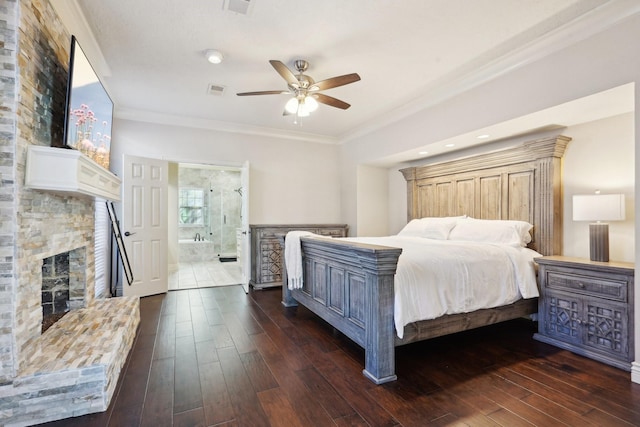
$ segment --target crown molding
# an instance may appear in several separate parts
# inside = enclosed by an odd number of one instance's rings
[[[314,143],[333,144],[338,144],[337,138],[314,134],[241,124],[206,119],[172,115],[142,110],[125,108],[116,108],[114,116],[119,119],[134,121],[202,129],[272,138],[294,140]]]
[[[385,115],[371,120],[338,137],[340,144],[359,138],[378,130],[460,94],[486,83],[505,74],[525,66],[606,30],[614,26],[624,19],[640,13],[640,3],[636,0],[612,0],[575,19],[570,23],[549,32],[524,46],[459,77],[449,80],[435,82],[425,94]]]

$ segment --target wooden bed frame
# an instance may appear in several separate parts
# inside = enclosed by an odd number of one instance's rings
[[[377,385],[395,380],[395,346],[432,338],[537,313],[537,298],[521,300],[510,305],[467,313],[443,316],[437,319],[422,321],[405,326],[403,340],[397,337],[393,321],[394,303],[394,277],[398,258],[402,249],[336,240],[302,237],[301,242],[303,256],[304,284],[302,289],[288,290],[285,267],[283,270],[283,305],[288,306],[303,305],[365,349],[365,367],[362,373]],[[431,216],[453,216],[465,214],[475,218],[524,220],[534,224],[533,239],[529,246],[544,255],[560,254],[562,234],[561,160],[570,137],[556,136],[527,142],[515,147],[461,159],[401,170],[407,182],[408,220]]]

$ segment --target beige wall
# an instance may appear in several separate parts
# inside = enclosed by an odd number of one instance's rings
[[[610,222],[610,259],[617,261],[634,262],[635,253],[634,248],[635,215],[634,176],[635,171],[634,162],[635,145],[634,140],[634,115],[630,113],[568,128],[562,133],[573,138],[565,153],[563,168],[564,221],[563,226],[563,255],[589,258],[589,228],[587,222],[573,222],[572,196],[576,194],[592,194],[599,189],[602,194],[623,193],[626,199],[626,221]]]
[[[179,255],[178,250],[178,208],[178,175],[179,167],[177,163],[170,163],[168,165],[168,189],[167,198],[168,244],[168,248],[167,261],[170,267],[178,264],[178,259]],[[174,209],[170,208],[172,207],[177,207]]]
[[[358,178],[357,193],[358,202],[357,205],[358,213],[357,230],[351,230],[351,235],[360,236],[383,236],[388,234],[388,200],[386,196],[388,193],[387,169],[362,165],[359,165],[357,169]]]
[[[241,167],[246,160],[250,161],[250,204],[249,220],[251,224],[287,223],[340,223],[340,177],[338,171],[338,148],[333,145],[229,133],[210,130],[115,119],[112,148],[112,170],[120,175],[123,154],[168,160],[172,162],[179,162]]]

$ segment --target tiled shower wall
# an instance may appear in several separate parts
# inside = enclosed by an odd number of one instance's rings
[[[221,254],[234,254],[236,250],[236,228],[241,227],[241,195],[235,190],[241,187],[241,172],[236,170],[222,170],[209,168],[205,166],[201,168],[180,166],[179,171],[179,188],[202,188],[205,192],[205,203],[207,212],[205,216],[205,225],[201,227],[193,226],[180,226],[178,230],[178,237],[182,240],[193,240],[197,232],[208,241],[212,241],[214,246],[214,255]],[[224,219],[226,215],[226,225]]]
[[[70,38],[48,0],[4,0],[0,7],[0,129],[0,384],[9,384],[17,374],[23,357],[22,351],[27,344],[39,336],[42,316],[41,301],[42,260],[55,254],[85,247],[86,264],[84,275],[86,290],[86,304],[91,304],[94,297],[94,202],[92,198],[57,195],[23,188],[27,146],[31,144],[47,146],[61,145],[64,125],[64,110]]]

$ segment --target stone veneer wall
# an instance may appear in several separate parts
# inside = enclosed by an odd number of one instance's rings
[[[16,68],[18,6],[15,0],[5,0],[0,8],[0,334],[0,385],[11,381],[14,375],[14,350],[12,329],[14,321],[14,311],[13,296],[15,284],[14,275],[14,238],[16,229],[15,220],[14,194],[15,182],[15,169],[13,163],[16,141],[17,81]]]
[[[64,124],[64,111],[70,37],[48,0],[4,0],[0,8],[1,49],[0,82],[3,86],[0,113],[0,172],[3,176],[0,191],[0,304],[2,311],[0,334],[0,384],[11,382],[18,372],[25,359],[23,349],[40,336],[40,324],[42,319],[41,300],[42,260],[55,254],[86,247],[86,305],[90,305],[94,297],[94,202],[92,198],[66,196],[24,189],[24,176],[27,147],[31,144],[47,146],[61,144]]]

